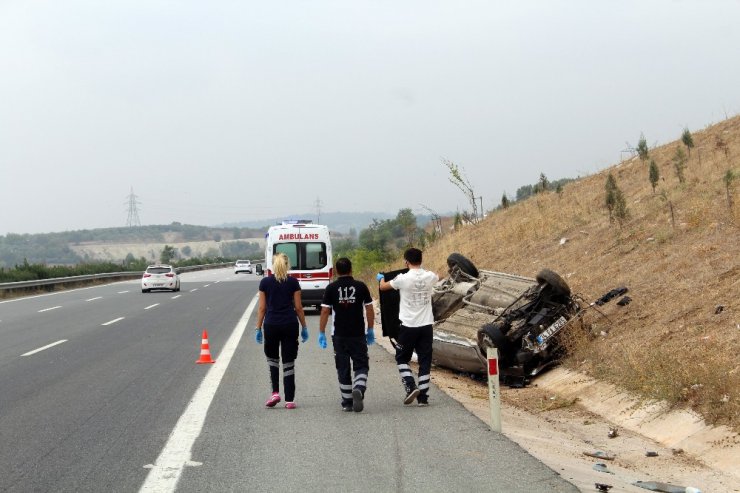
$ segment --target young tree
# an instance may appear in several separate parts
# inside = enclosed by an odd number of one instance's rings
[[[609,212],[610,223],[616,218],[620,226],[629,217],[629,213],[624,195],[617,185],[616,180],[613,175],[609,172],[605,186],[606,193],[605,200],[605,204]]]
[[[649,155],[649,151],[646,139],[642,132],[636,149],[638,153],[639,158],[644,162],[646,161]]]
[[[732,209],[733,204],[732,199],[732,186],[734,181],[738,176],[732,169],[728,169],[723,178],[724,183],[726,188],[726,194],[729,208]]]
[[[659,180],[659,169],[654,159],[651,158],[649,168],[649,180],[651,184],[653,192],[655,194],[656,187]]]
[[[672,201],[665,190],[663,190],[660,195],[663,200],[668,204],[671,220],[672,228],[675,229],[675,216]]]
[[[510,203],[508,198],[505,192],[504,191],[501,201],[501,206],[503,209],[507,209],[509,207]]]
[[[475,193],[471,183],[464,173],[464,170],[461,172],[457,165],[447,159],[443,159],[442,162],[448,169],[450,173],[449,181],[464,193],[471,206],[473,222],[478,222],[478,210]]]
[[[629,218],[629,212],[626,204],[626,200],[620,188],[616,187],[614,191],[615,202],[614,209],[614,216],[617,220],[620,226]]]
[[[689,158],[690,156],[691,150],[694,146],[694,144],[693,139],[691,133],[688,128],[685,128],[682,134],[681,139],[682,143],[687,147]]]
[[[680,183],[684,183],[685,180],[684,175],[684,171],[686,164],[686,155],[681,147],[678,147],[672,159],[675,167],[676,173]]]
[[[606,193],[605,198],[605,205],[608,211],[609,215],[610,223],[613,219],[613,212],[615,207],[616,201],[616,196],[615,191],[617,187],[616,181],[613,175],[609,172],[605,185],[605,189]]]
[[[549,182],[545,174],[541,172],[538,182],[537,187],[538,193],[542,193],[546,192],[549,188]]]

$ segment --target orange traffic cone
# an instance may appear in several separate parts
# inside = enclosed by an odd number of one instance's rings
[[[202,337],[201,345],[200,358],[195,362],[198,364],[206,364],[215,363],[211,356],[209,346],[207,330],[203,330]]]

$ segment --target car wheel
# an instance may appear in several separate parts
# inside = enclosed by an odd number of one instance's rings
[[[555,294],[560,295],[568,296],[571,294],[571,290],[567,283],[563,279],[563,278],[556,273],[548,269],[543,269],[537,274],[536,279],[539,284],[546,284],[550,286]]]
[[[467,258],[461,254],[457,253],[453,253],[448,256],[447,260],[447,264],[450,272],[456,267],[462,272],[466,274],[475,278],[479,278],[479,271],[471,261]]]
[[[147,289],[142,289],[142,293],[148,293],[151,291]]]
[[[499,352],[499,359],[506,359],[506,353],[510,346],[510,342],[505,336],[505,329],[508,329],[505,323],[500,321],[483,325],[478,331],[478,345],[485,354],[487,348],[497,348]]]

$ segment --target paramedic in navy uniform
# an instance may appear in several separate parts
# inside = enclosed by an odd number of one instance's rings
[[[325,332],[330,312],[332,316],[331,333],[343,411],[362,412],[364,405],[364,395],[366,390],[369,367],[368,346],[375,342],[373,329],[374,315],[371,296],[368,288],[364,283],[353,278],[351,261],[346,258],[339,258],[334,265],[339,278],[327,286],[322,303],[318,343],[321,348],[325,349],[327,345]],[[367,333],[365,329],[365,320],[367,320]],[[354,369],[354,381],[352,377],[352,369]]]
[[[279,253],[273,257],[273,267],[274,274],[262,279],[259,285],[259,304],[255,339],[258,344],[263,343],[263,322],[264,324],[264,352],[267,360],[272,388],[272,394],[265,404],[268,407],[274,407],[281,400],[279,392],[279,379],[280,353],[282,353],[284,391],[287,409],[295,409],[295,381],[294,366],[298,351],[299,321],[302,325],[301,336],[302,342],[306,342],[309,336],[301,299],[301,291],[299,283],[295,278],[288,275],[289,261],[285,254]]]
[[[410,248],[404,252],[404,259],[409,271],[386,282],[382,273],[377,275],[380,290],[397,289],[400,294],[399,318],[401,322],[395,357],[406,395],[404,404],[411,404],[415,398],[419,406],[428,406],[428,393],[432,360],[433,332],[433,315],[431,298],[433,293],[433,288],[439,279],[436,273],[422,269],[422,250]],[[418,373],[418,389],[409,363],[415,350],[417,354],[419,366]]]

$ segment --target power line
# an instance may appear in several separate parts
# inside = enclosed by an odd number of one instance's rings
[[[138,206],[140,203],[137,198],[133,191],[133,187],[131,187],[131,192],[128,197],[128,210],[127,227],[136,227],[141,226],[138,210]]]

